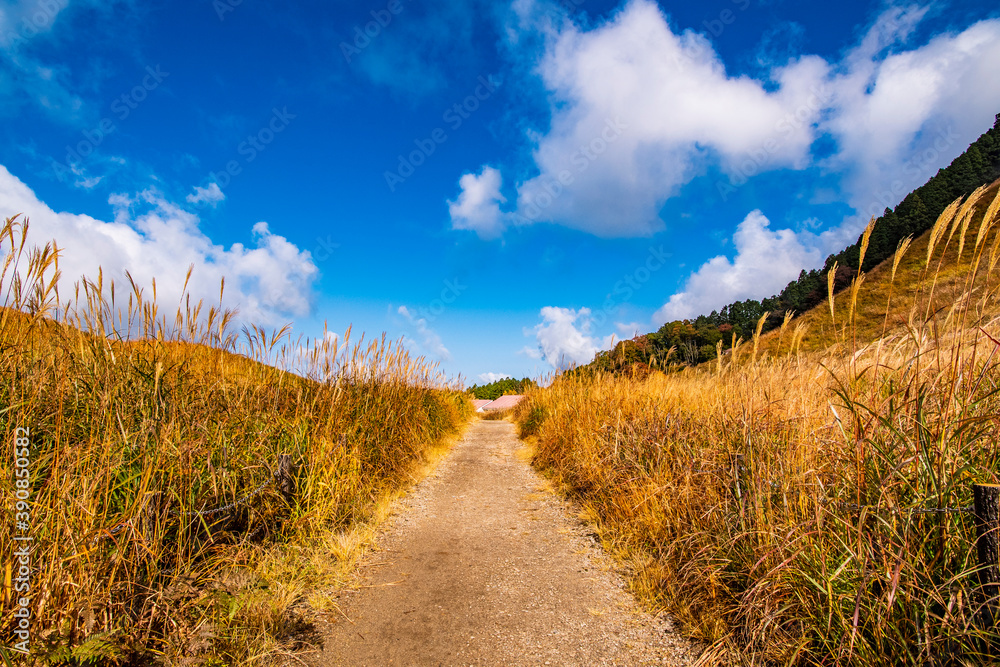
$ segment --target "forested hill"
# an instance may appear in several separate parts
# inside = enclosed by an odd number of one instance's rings
[[[494,400],[504,395],[511,394],[522,394],[531,388],[537,386],[535,382],[529,378],[525,378],[518,380],[511,378],[504,378],[481,386],[475,384],[467,390],[472,394],[474,398],[482,400]]]
[[[616,371],[647,364],[654,358],[662,361],[670,348],[675,347],[674,361],[693,364],[715,358],[719,340],[727,350],[734,337],[750,338],[763,313],[771,313],[763,327],[764,332],[780,326],[787,312],[802,313],[822,302],[827,296],[828,273],[836,266],[835,287],[838,291],[849,285],[857,273],[861,237],[838,254],[828,256],[822,269],[801,272],[798,279],[789,283],[779,294],[759,301],[751,299],[732,303],[717,311],[689,320],[668,322],[657,331],[619,343],[613,350],[599,353],[591,363],[581,369]],[[947,167],[940,170],[923,185],[910,193],[892,210],[888,209],[876,220],[862,270],[867,271],[893,255],[900,240],[911,235],[915,238],[930,228],[946,206],[957,198],[969,195],[977,188],[1000,178],[1000,113],[995,124]]]

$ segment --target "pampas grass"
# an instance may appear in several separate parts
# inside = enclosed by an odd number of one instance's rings
[[[1000,483],[1000,326],[995,265],[998,236],[984,231],[973,247],[964,238],[974,224],[989,231],[997,211],[977,207],[985,190],[971,203],[955,202],[923,238],[902,243],[892,261],[857,277],[852,287],[799,319],[790,343],[778,331],[754,339],[751,354],[733,353],[712,363],[672,374],[654,373],[642,381],[612,376],[557,378],[550,387],[530,392],[515,412],[524,433],[532,438],[536,463],[597,522],[603,540],[632,569],[631,589],[654,609],[667,611],[706,647],[700,664],[968,664],[982,662],[1000,634],[977,623],[980,605],[971,500],[973,483]],[[943,231],[950,223],[955,233],[945,240]]]
[[[436,369],[388,340],[326,335],[317,341],[291,339],[288,328],[273,330],[251,325],[234,332],[235,313],[186,298],[176,309],[165,309],[155,300],[155,283],[147,292],[129,278],[123,286],[99,276],[79,281],[72,295],[58,294],[56,248],[33,248],[27,241],[27,221],[15,216],[0,228],[4,256],[0,290],[6,300],[0,311],[0,430],[10,442],[17,427],[30,428],[32,572],[31,576],[32,660],[40,664],[119,664],[157,659],[164,664],[269,664],[301,647],[309,631],[309,611],[336,607],[321,591],[342,581],[386,499],[413,480],[433,447],[455,432],[471,413],[467,399],[444,385]],[[234,511],[200,515],[195,512],[232,504],[272,478],[279,453],[293,457],[296,494],[289,505],[273,484]],[[16,601],[11,582],[12,531],[0,531],[5,581],[0,608],[5,633]],[[0,486],[8,509],[14,492],[10,457],[3,458]]]

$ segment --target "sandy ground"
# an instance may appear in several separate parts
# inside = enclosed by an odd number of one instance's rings
[[[640,610],[591,533],[546,486],[542,478],[516,453],[521,445],[510,422],[478,420],[432,476],[416,487],[360,569],[367,575],[363,587],[342,593],[339,603],[345,616],[319,628],[325,639],[323,650],[308,661],[316,667],[347,665],[683,665],[693,662],[689,645],[672,631],[669,619],[654,618]]]

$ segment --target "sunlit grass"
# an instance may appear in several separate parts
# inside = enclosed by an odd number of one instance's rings
[[[982,662],[987,645],[1000,639],[1000,632],[976,622],[980,605],[971,513],[913,513],[910,508],[961,508],[971,505],[973,483],[1000,483],[1000,366],[996,263],[1000,254],[995,185],[966,207],[956,206],[934,231],[901,247],[900,252],[832,301],[706,365],[672,374],[654,373],[645,379],[560,377],[549,388],[530,392],[515,412],[523,434],[531,439],[535,463],[579,501],[600,528],[603,540],[632,568],[631,588],[643,600],[678,617],[686,631],[706,644],[702,664],[927,664],[953,661]]]
[[[513,408],[508,408],[506,409],[484,411],[478,415],[480,419],[490,421],[501,421],[506,419],[513,414]]]
[[[466,397],[443,386],[435,368],[384,339],[358,341],[329,335],[315,341],[289,339],[288,328],[271,331],[255,326],[233,331],[234,312],[185,300],[176,310],[162,311],[154,296],[128,281],[82,280],[73,296],[57,293],[55,249],[30,247],[22,219],[8,219],[0,232],[4,257],[0,292],[6,300],[0,313],[0,432],[12,443],[17,426],[31,429],[31,535],[34,540],[31,605],[33,659],[54,664],[113,664],[158,656],[166,664],[273,664],[279,655],[296,650],[309,634],[310,613],[336,609],[326,590],[344,581],[392,497],[420,475],[422,466],[471,413]],[[234,512],[202,517],[183,514],[228,504],[272,478],[279,453],[292,455],[297,493],[289,505],[273,485]],[[0,606],[5,645],[15,601],[10,572],[13,530],[0,531],[4,586]],[[12,460],[4,456],[0,484],[9,516],[13,516]]]

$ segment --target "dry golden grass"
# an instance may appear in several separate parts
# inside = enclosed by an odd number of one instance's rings
[[[656,372],[642,382],[618,377],[558,378],[550,388],[530,392],[515,412],[523,434],[532,442],[535,463],[578,500],[600,528],[604,542],[633,568],[632,587],[639,597],[679,618],[688,633],[707,644],[701,664],[884,664],[979,663],[1000,633],[976,622],[982,601],[976,575],[973,516],[967,512],[917,513],[914,508],[962,508],[972,504],[972,483],[1000,483],[1000,368],[996,265],[1000,238],[990,226],[996,225],[995,184],[989,193],[939,226],[934,249],[922,237],[834,300],[776,331],[754,339],[717,362],[669,375]]]
[[[508,408],[506,409],[486,411],[482,413],[478,413],[478,417],[483,420],[494,421],[502,421],[507,419],[513,415],[513,408]]]
[[[434,368],[387,341],[326,337],[318,341],[289,340],[287,329],[269,331],[253,326],[235,334],[231,312],[186,302],[168,316],[139,287],[84,280],[71,301],[56,292],[54,248],[31,248],[22,221],[10,218],[0,231],[4,259],[0,284],[7,306],[0,309],[0,429],[11,443],[16,427],[30,428],[32,573],[30,605],[33,660],[39,664],[123,664],[128,662],[197,665],[273,664],[308,640],[310,614],[336,610],[328,589],[344,581],[393,497],[422,474],[421,470],[469,417],[471,408],[465,396],[442,386]],[[198,516],[192,512],[229,504],[270,479],[279,453],[290,454],[295,465],[296,498],[288,504],[272,485],[232,513]],[[12,586],[13,531],[0,531],[3,586],[0,609],[4,634],[10,630],[16,598]],[[0,489],[10,518],[14,510],[13,460],[3,457]]]
[[[927,320],[932,315],[960,303],[971,285],[968,281],[974,267],[979,281],[996,266],[996,219],[1000,209],[1000,181],[981,190],[978,206],[970,209],[965,235],[951,238],[946,247],[930,242],[935,236],[944,237],[961,206],[954,204],[938,219],[944,222],[915,240],[903,240],[901,251],[866,275],[856,295],[848,288],[835,297],[835,313],[832,319],[829,304],[804,313],[786,326],[762,336],[760,342],[761,352],[782,355],[792,348],[805,352],[847,353],[854,343],[875,341],[890,331],[904,331],[915,321]],[[976,235],[974,255],[967,247],[959,260],[959,240]],[[982,314],[1000,315],[1000,309],[995,301],[987,301],[976,307],[990,309]],[[849,329],[852,336],[844,336]]]

